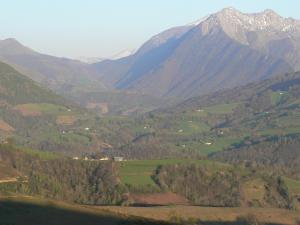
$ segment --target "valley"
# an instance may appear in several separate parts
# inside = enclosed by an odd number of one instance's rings
[[[300,54],[300,20],[283,17],[269,9],[255,13],[245,13],[229,6],[196,22],[170,28],[153,36],[134,51],[128,51],[112,58],[96,57],[65,58],[44,54],[30,48],[13,38],[0,40],[0,225],[38,225],[93,224],[124,225],[128,224],[145,225],[151,224],[180,225],[221,225],[225,224],[248,225],[298,225],[300,221]],[[84,48],[78,45],[74,50]]]
[[[21,99],[12,101],[3,94],[6,104],[2,107],[3,123],[3,143],[0,147],[0,154],[3,176],[0,181],[0,193],[5,196],[32,195],[39,199],[52,198],[57,200],[90,205],[99,205],[148,206],[145,211],[122,208],[112,207],[107,210],[127,215],[143,216],[153,219],[158,219],[147,214],[159,215],[157,206],[165,205],[167,211],[163,215],[175,213],[183,222],[189,214],[181,213],[181,206],[175,206],[174,210],[167,206],[178,205],[193,207],[200,205],[199,212],[205,211],[205,207],[223,207],[225,213],[227,207],[242,207],[246,210],[238,214],[233,210],[233,216],[219,215],[222,221],[234,220],[249,213],[262,221],[266,220],[265,216],[260,215],[255,208],[280,208],[299,210],[300,204],[299,162],[298,141],[300,129],[297,119],[299,88],[297,81],[299,74],[294,73],[289,75],[281,76],[230,90],[221,91],[208,95],[190,99],[179,104],[132,117],[122,116],[108,116],[100,117],[54,94],[52,99],[47,99],[25,101]],[[34,127],[39,123],[39,129],[32,130],[32,134],[37,134],[34,139],[29,136],[22,136],[22,125],[11,120],[13,115],[24,123],[28,133],[28,121]],[[47,140],[46,149],[41,148],[33,142]],[[125,136],[123,140],[119,140],[119,145],[112,145],[118,137],[116,131]],[[104,141],[98,138],[106,137],[103,129],[108,129],[107,134],[115,134]],[[109,160],[117,156],[123,157],[124,161],[116,162]],[[46,123],[54,124],[53,131],[60,134],[53,134]],[[61,175],[61,171],[70,170],[70,177]],[[207,214],[204,220],[213,221],[214,217]],[[98,185],[90,191],[89,187],[94,181]],[[290,214],[285,221],[297,220]],[[106,161],[99,161],[97,157],[108,157]],[[159,218],[163,220],[170,220],[165,215]],[[81,181],[74,177],[81,173]],[[13,171],[14,176],[8,174],[4,171]],[[74,156],[80,156],[78,161],[71,158]],[[55,142],[61,145],[55,144],[53,150],[49,149]],[[112,192],[104,187],[114,187]],[[271,156],[274,146],[277,152]],[[35,145],[38,150],[29,149]],[[90,158],[87,162],[83,156]],[[100,131],[97,124],[101,125]]]

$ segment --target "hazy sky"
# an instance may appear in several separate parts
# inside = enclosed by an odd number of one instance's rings
[[[40,52],[58,56],[72,57],[85,56],[106,56],[115,54],[122,50],[127,49],[137,48],[144,42],[152,36],[166,29],[174,26],[181,25],[191,22],[221,9],[225,7],[232,6],[244,12],[254,12],[261,11],[267,8],[271,8],[283,16],[288,17],[292,17],[300,19],[300,0],[237,0],[233,1],[221,0],[105,0],[0,0],[1,4],[0,12],[1,40],[10,37],[15,38],[24,44]]]

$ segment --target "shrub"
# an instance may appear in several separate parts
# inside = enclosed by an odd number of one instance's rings
[[[247,214],[246,216],[241,216],[237,218],[237,224],[244,225],[262,225],[262,223],[260,223],[255,215],[251,214]]]

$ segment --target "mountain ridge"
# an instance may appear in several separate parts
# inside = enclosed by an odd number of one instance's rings
[[[150,38],[134,55],[116,61],[94,64],[93,67],[101,74],[98,79],[108,80],[110,84],[118,89],[131,89],[162,97],[176,97],[182,99],[204,94],[225,88],[230,88],[285,73],[297,70],[300,65],[300,46],[297,41],[300,37],[299,21],[294,19],[281,17],[272,10],[266,10],[259,13],[245,14],[233,8],[226,8],[195,23],[177,27],[171,28]],[[289,23],[294,24],[287,29]],[[247,27],[250,23],[252,28]]]
[[[105,85],[93,78],[93,71],[89,69],[87,64],[78,61],[60,57],[57,57],[45,54],[39,53],[23,45],[15,39],[10,38],[0,41],[0,60],[12,66],[26,76],[58,93],[69,93],[81,91],[84,89],[98,89],[104,90],[106,89]]]
[[[154,36],[142,45],[135,54],[118,60],[93,64],[93,68],[99,73],[98,78],[118,89],[130,89],[161,97],[175,97],[185,99],[194,96],[206,94],[213,91],[237,86],[278,75],[283,73],[297,71],[300,67],[300,21],[290,18],[283,18],[270,9],[259,13],[243,13],[233,8],[226,8],[194,23],[168,29]]]

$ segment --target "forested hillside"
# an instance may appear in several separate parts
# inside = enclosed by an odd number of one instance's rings
[[[100,162],[81,161],[73,160],[62,155],[58,155],[50,153],[42,153],[38,151],[19,149],[8,144],[0,145],[0,164],[4,167],[6,171],[14,170],[18,171],[14,176],[17,181],[4,183],[0,185],[0,193],[16,193],[28,195],[40,196],[46,198],[51,198],[85,204],[116,204],[121,202],[123,190],[120,183],[117,178],[117,167],[111,162]]]
[[[254,207],[273,207],[293,209],[297,209],[300,204],[296,197],[300,194],[294,187],[295,180],[282,176],[280,171],[271,171],[266,167],[262,167],[258,170],[246,166],[234,166],[199,160],[189,161],[180,160],[174,161],[146,161],[139,167],[142,173],[135,171],[133,162],[125,162],[76,160],[57,154],[40,152],[28,149],[17,148],[9,144],[0,144],[0,159],[1,171],[9,171],[9,177],[0,173],[0,195],[28,195],[84,204],[95,205],[130,205],[141,204],[138,199],[138,195],[161,193],[162,197],[166,193],[173,192],[188,199],[187,204],[206,206],[236,207],[241,206]],[[147,164],[152,165],[152,171],[147,168]],[[143,167],[149,171],[143,171]]]

